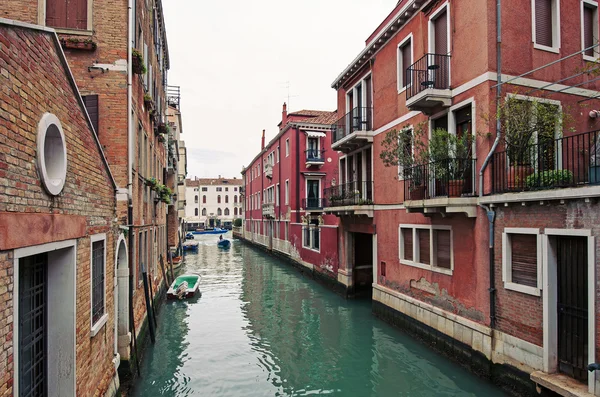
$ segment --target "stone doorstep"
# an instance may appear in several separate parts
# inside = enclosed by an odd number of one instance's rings
[[[595,397],[588,392],[588,385],[580,382],[566,375],[558,373],[550,374],[540,371],[536,371],[530,374],[531,380],[537,385],[548,389],[562,396],[569,397]]]

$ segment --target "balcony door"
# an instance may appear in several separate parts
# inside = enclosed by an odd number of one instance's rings
[[[446,4],[440,8],[430,19],[429,40],[429,52],[432,53],[429,57],[427,65],[429,72],[430,78],[433,88],[437,88],[441,89],[448,88],[449,80],[449,59],[447,56],[449,53],[449,40],[448,17],[448,9]]]
[[[307,159],[318,159],[320,158],[319,149],[319,138],[308,138],[307,147],[308,151],[307,155]]]
[[[320,199],[320,180],[307,180],[307,208],[318,208],[320,207],[319,203]]]

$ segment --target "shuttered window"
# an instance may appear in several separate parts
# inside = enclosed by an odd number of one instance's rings
[[[436,261],[435,266],[446,269],[451,269],[451,235],[449,230],[433,230],[434,238],[434,254],[436,257]]]
[[[46,0],[46,26],[57,28],[62,28],[83,30],[87,30],[87,0]]]
[[[553,46],[553,31],[552,8],[552,2],[555,0],[535,0],[535,43],[541,45],[551,47]]]
[[[412,65],[412,42],[410,38],[399,48],[400,61],[400,65],[399,75],[401,83],[399,88],[403,88],[410,84],[410,75],[406,70]]]
[[[403,241],[404,250],[402,259],[413,261],[413,229],[403,228],[402,227],[401,232],[401,233]]]
[[[99,135],[98,123],[99,119],[98,110],[98,95],[87,95],[82,97],[83,101],[87,110],[89,116],[92,122],[95,132]]]
[[[590,48],[594,43],[594,24],[597,8],[588,3],[584,3],[583,10],[583,19],[582,23],[583,35],[583,42],[584,48]],[[595,49],[591,49],[584,52],[585,55],[593,57],[595,53]]]
[[[443,11],[434,21],[434,46],[436,54],[444,55],[448,53],[448,25],[447,12]]]
[[[430,229],[417,229],[418,242],[419,252],[419,263],[426,264],[431,264],[430,257]]]
[[[515,283],[532,287],[537,287],[537,235],[531,234],[510,234],[511,254],[511,281]]]

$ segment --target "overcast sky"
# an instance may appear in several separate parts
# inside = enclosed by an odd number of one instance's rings
[[[289,85],[288,112],[308,109],[333,111],[337,107],[335,91],[330,87],[333,81],[364,47],[366,39],[392,10],[398,0],[259,0],[255,1],[235,0],[199,1],[195,0],[163,0],[170,59],[169,84],[181,86],[181,103],[184,141],[188,151],[188,177],[241,177],[240,172],[259,152],[262,129],[266,129],[267,142],[278,133],[277,125],[281,120],[282,103],[288,101],[288,81]]]

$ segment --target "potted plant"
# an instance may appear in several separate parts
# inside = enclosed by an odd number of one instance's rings
[[[153,189],[157,186],[158,182],[155,178],[146,178],[145,180],[145,184]]]
[[[165,123],[161,122],[157,125],[157,132],[160,134],[168,134],[170,130],[169,126]]]
[[[590,148],[589,178],[589,184],[596,184],[600,183],[600,133],[596,133],[594,140],[594,144]]]
[[[569,170],[563,169],[565,170],[550,170],[531,174],[525,179],[525,183],[526,187],[532,189],[544,187],[562,187],[572,185],[574,182],[573,173]]]
[[[93,40],[89,38],[85,39],[74,37],[70,37],[67,39],[63,38],[62,37],[60,41],[63,48],[68,49],[75,49],[91,51],[95,50],[97,48],[97,44]]]
[[[146,73],[147,72],[146,67],[145,67],[143,58],[140,52],[133,48],[132,53],[132,72],[135,74],[141,75]]]
[[[149,109],[149,111],[153,110],[154,108],[153,104],[153,100],[150,94],[146,93],[144,96],[144,103],[145,107]]]

